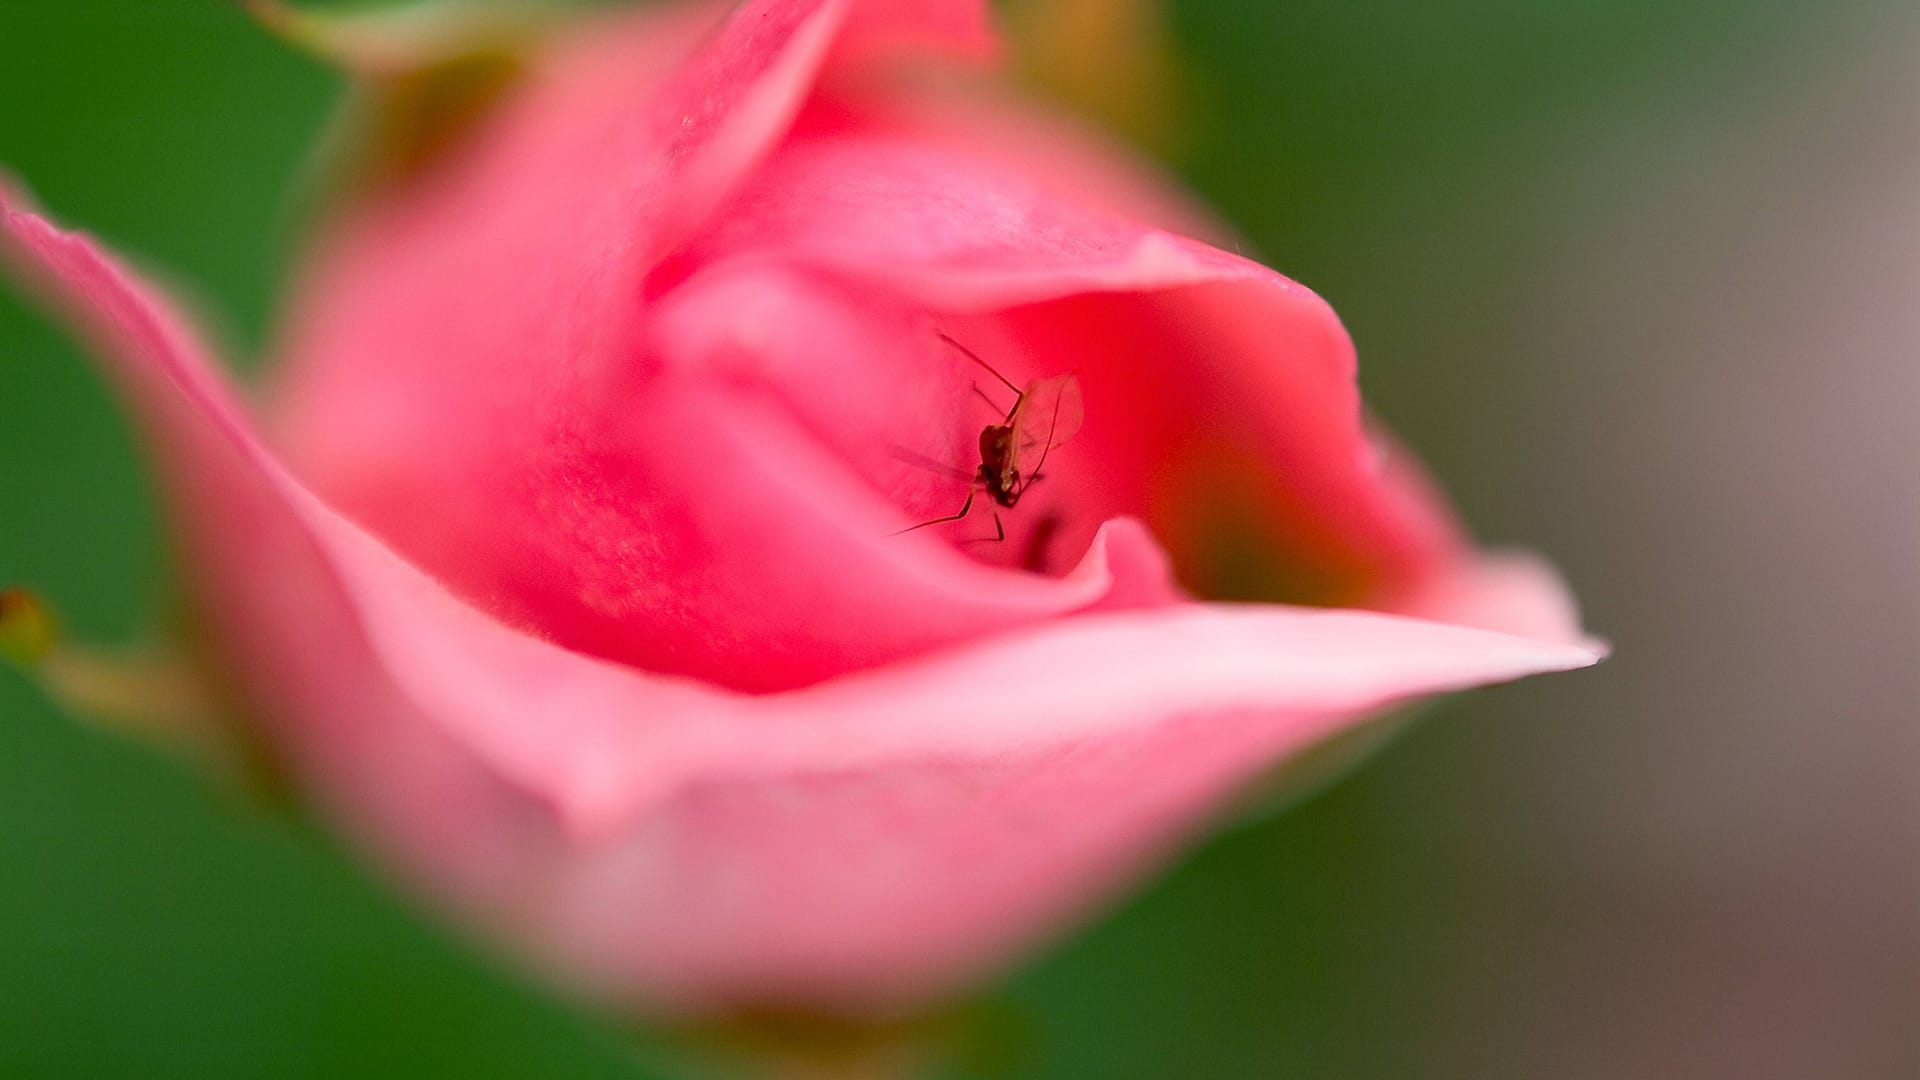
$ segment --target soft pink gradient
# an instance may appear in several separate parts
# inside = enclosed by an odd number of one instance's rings
[[[393,870],[566,983],[626,1008],[681,1012],[771,1005],[891,1012],[980,976],[1145,868],[1244,781],[1291,752],[1407,698],[1594,662],[1557,578],[1533,561],[1474,555],[1415,470],[1361,419],[1349,340],[1323,301],[1270,271],[1170,230],[1213,228],[1150,177],[1090,142],[1043,141],[1050,123],[909,79],[902,63],[982,63],[994,52],[979,5],[766,1],[734,11],[651,10],[589,27],[546,52],[527,85],[457,159],[402,190],[350,207],[325,229],[294,299],[272,405],[257,422],[167,303],[84,238],[60,231],[5,194],[5,254],[94,340],[155,444],[216,629],[299,777]],[[1086,393],[1086,426],[1007,521],[1006,544],[971,544],[991,519],[894,534],[958,506],[965,484],[904,462],[899,450],[966,468],[989,410],[968,389],[981,375],[938,339],[941,331],[967,342],[1017,382],[1073,371]],[[1229,484],[1274,557],[1373,611],[1196,603],[1178,584],[1208,556],[1181,528],[1198,490]]]

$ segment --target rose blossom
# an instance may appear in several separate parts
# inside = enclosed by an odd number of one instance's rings
[[[1275,273],[1189,237],[1217,230],[1134,164],[1044,117],[927,70],[979,64],[993,53],[982,3],[752,0],[728,15],[688,8],[629,12],[551,39],[467,140],[411,180],[363,192],[324,222],[293,298],[270,394],[243,402],[166,299],[81,235],[64,233],[6,195],[8,260],[88,333],[151,439],[215,633],[278,751],[313,797],[395,874],[567,984],[624,1008],[685,1012],[771,1005],[891,1012],[978,978],[1143,870],[1247,781],[1294,753],[1405,699],[1595,661],[1552,572],[1524,558],[1477,555],[1416,473],[1361,421],[1349,339],[1323,301]],[[962,505],[983,426],[1000,421],[1013,396],[941,337],[963,343],[1017,385],[1071,372],[1084,396],[1084,425],[994,531],[985,495],[966,520],[901,532]],[[1187,589],[1217,584],[1348,609],[1199,602]]]

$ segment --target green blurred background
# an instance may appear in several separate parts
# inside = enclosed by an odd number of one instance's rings
[[[1368,398],[1426,459],[1488,541],[1539,547],[1563,565],[1617,656],[1601,669],[1458,698],[1344,782],[1288,813],[1233,825],[1103,919],[1033,962],[992,995],[990,1029],[1005,1051],[966,1074],[1031,1077],[1884,1078],[1920,1076],[1920,297],[1920,15],[1897,3],[1690,0],[1183,0],[1167,16],[1186,78],[1179,168],[1281,269],[1328,295],[1358,338]],[[386,895],[322,839],[212,791],[167,758],[72,722],[11,671],[0,671],[0,1077],[646,1077],[621,1035],[519,985]],[[0,155],[59,215],[172,272],[245,351],[261,343],[284,260],[291,183],[341,86],[215,0],[0,0]],[[76,350],[10,297],[0,296],[0,580],[33,583],[87,640],[132,640],[163,602],[166,555],[136,447]]]

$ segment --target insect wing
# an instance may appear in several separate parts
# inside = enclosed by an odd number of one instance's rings
[[[1021,401],[1009,421],[1012,431],[1013,452],[1016,460],[1037,461],[1050,450],[1064,444],[1078,432],[1084,419],[1084,404],[1079,383],[1072,374],[1064,374],[1035,380],[1028,384]]]

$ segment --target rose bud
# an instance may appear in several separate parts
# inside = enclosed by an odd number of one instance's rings
[[[1408,699],[1596,661],[1555,575],[1532,559],[1477,553],[1415,469],[1362,418],[1349,339],[1327,305],[1300,285],[1206,242],[1220,230],[1135,161],[987,87],[993,47],[983,2],[752,0],[735,9],[649,8],[594,17],[543,37],[457,139],[329,204],[310,245],[263,393],[239,392],[166,296],[95,245],[5,195],[7,261],[89,338],[148,438],[213,637],[280,762],[341,829],[404,884],[565,987],[616,1009],[658,1016],[784,1009],[865,1015],[903,1013],[987,976],[1154,865],[1247,786],[1293,756]]]

